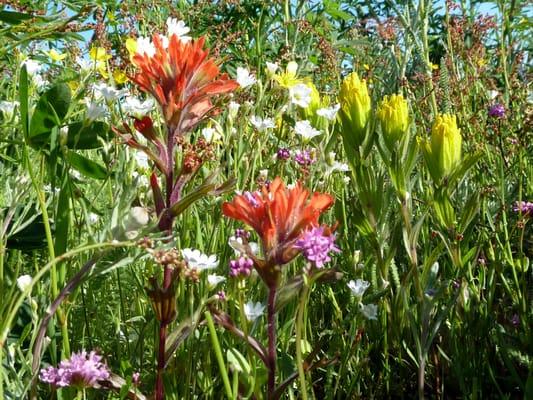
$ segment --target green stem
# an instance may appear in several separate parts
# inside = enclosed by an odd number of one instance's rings
[[[209,311],[206,311],[205,314],[206,319],[210,333],[212,345],[214,350],[220,370],[226,393],[227,399],[233,399],[232,391],[230,381],[227,372],[220,345],[213,320],[211,315]]]
[[[302,400],[307,400],[307,395],[306,378],[304,368],[301,348],[302,344],[303,317],[307,300],[308,290],[308,286],[304,283],[300,300],[299,305],[297,310],[296,327],[296,356],[298,372],[301,390],[301,396]]]

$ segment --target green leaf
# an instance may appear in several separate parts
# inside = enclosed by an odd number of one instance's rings
[[[70,188],[68,176],[65,176],[60,192],[57,206],[55,222],[56,222],[56,227],[54,245],[56,255],[60,255],[66,252],[68,240],[68,236],[70,221]]]
[[[28,138],[29,125],[28,124],[28,76],[27,72],[26,65],[23,65],[20,72],[19,81],[19,107],[21,119],[22,129],[25,138]]]
[[[33,146],[40,147],[49,141],[50,135],[53,128],[60,125],[67,113],[71,102],[71,94],[70,89],[67,84],[60,83],[47,90],[40,98],[31,119],[29,138],[30,142]]]
[[[99,164],[80,155],[70,150],[67,155],[67,159],[71,166],[85,176],[96,179],[106,179],[108,175],[107,171],[104,167]]]
[[[21,23],[27,20],[34,18],[32,15],[13,11],[9,11],[4,10],[0,11],[0,21],[4,22],[11,25],[16,25]]]
[[[82,122],[77,122],[73,123],[68,126],[67,141],[67,147],[70,149],[94,149],[102,147],[103,143],[98,138],[108,139],[110,131],[109,127],[105,122],[99,121],[95,121],[87,125]]]

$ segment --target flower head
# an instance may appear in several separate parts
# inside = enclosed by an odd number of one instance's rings
[[[237,259],[230,261],[230,271],[229,273],[231,277],[245,277],[250,275],[253,267],[253,260],[246,256],[242,256]]]
[[[332,205],[334,200],[331,195],[317,192],[312,194],[299,183],[289,190],[278,176],[268,185],[263,186],[260,191],[235,196],[233,200],[222,205],[222,210],[225,216],[242,221],[253,228],[260,237],[263,253],[265,260],[260,260],[252,254],[248,254],[254,261],[259,273],[268,285],[273,285],[277,284],[279,266],[288,263],[300,252],[294,245],[306,230],[318,225],[319,216]]]
[[[318,268],[322,268],[326,262],[331,261],[330,252],[340,252],[340,249],[335,244],[335,235],[328,231],[322,226],[317,227],[313,227],[305,232],[295,244],[296,248],[302,251],[302,253],[307,260],[312,263]]]
[[[313,151],[307,150],[297,150],[294,155],[294,159],[296,163],[304,167],[306,167],[316,162]]]
[[[23,275],[19,277],[18,277],[16,282],[19,289],[23,292],[31,286],[32,281],[32,277],[29,275]]]
[[[303,139],[307,141],[313,138],[322,134],[322,132],[312,127],[311,123],[307,120],[303,120],[305,121],[297,121],[294,129],[296,134],[300,135]]]
[[[288,148],[279,148],[276,154],[276,158],[279,160],[287,160],[290,158],[291,154]]]
[[[312,100],[312,89],[307,85],[303,83],[299,83],[289,88],[289,95],[291,103],[298,105],[300,107],[305,108],[309,106]]]
[[[533,202],[525,201],[519,201],[521,202],[516,201],[514,206],[513,209],[514,212],[521,213],[528,216],[533,216]]]
[[[335,119],[340,108],[340,104],[336,104],[330,107],[320,108],[316,111],[317,116],[323,117],[330,121],[336,120]]]
[[[186,42],[190,41],[191,37],[186,35],[190,32],[190,28],[186,26],[184,21],[169,17],[166,21],[167,29],[168,36],[176,35],[181,41]]]
[[[496,118],[503,118],[505,115],[505,108],[502,104],[498,103],[491,106],[488,111],[488,115],[491,117]]]
[[[154,34],[151,42],[142,43],[143,52],[139,52],[139,41],[137,45],[137,52],[132,58],[133,63],[141,70],[131,80],[137,84],[142,90],[152,95],[157,101],[162,109],[165,121],[172,131],[181,135],[195,127],[210,112],[215,109],[210,99],[215,95],[229,92],[238,88],[238,83],[230,79],[224,74],[220,75],[218,67],[214,60],[208,57],[208,51],[203,49],[205,40],[202,36],[199,40],[184,41],[176,34],[172,34],[169,39],[168,48],[164,47],[159,34]],[[150,43],[154,46],[153,52]]]
[[[258,302],[255,303],[251,302],[247,302],[244,306],[244,313],[248,321],[252,322],[259,318],[263,315],[265,307],[266,306]]]
[[[256,129],[260,132],[262,132],[266,130],[266,129],[270,129],[275,127],[275,125],[274,121],[270,118],[262,118],[257,116],[254,116],[250,117],[250,122],[254,127]]]
[[[186,262],[189,268],[198,270],[200,271],[208,269],[215,269],[218,265],[218,260],[216,255],[209,255],[203,254],[200,250],[185,248],[181,252],[183,258]]]
[[[347,286],[351,291],[354,297],[361,298],[370,285],[370,283],[366,281],[359,279],[355,280],[357,281],[351,280],[350,280]]]
[[[378,108],[377,112],[377,116],[380,123],[384,139],[387,146],[391,151],[393,149],[395,144],[407,131],[409,123],[408,104],[401,94],[395,94],[391,96],[385,96]]]
[[[237,71],[236,81],[240,87],[245,88],[252,85],[256,83],[256,79],[254,75],[250,73],[248,69],[242,67],[238,67],[236,73]]]
[[[456,116],[449,114],[441,114],[436,117],[431,133],[430,143],[425,145],[425,150],[426,160],[431,174],[434,180],[438,182],[443,178],[451,173],[451,171],[461,162],[461,149],[462,139],[460,130],[457,126]]]
[[[342,133],[346,140],[354,147],[361,145],[365,138],[366,126],[370,116],[371,106],[371,100],[368,91],[366,81],[360,79],[357,73],[354,72],[346,77],[341,86],[339,96],[341,107],[340,114],[342,125]]]
[[[279,74],[273,75],[273,79],[282,87],[289,89],[294,86],[298,84],[302,83],[302,80],[297,78],[298,63],[291,61],[287,65],[285,71]]]
[[[110,376],[108,368],[102,361],[102,357],[94,351],[87,353],[85,350],[80,352],[72,354],[70,359],[61,361],[58,368],[50,367],[41,370],[40,375],[41,381],[45,382],[57,387],[66,387],[70,386],[82,389],[82,388],[97,387],[99,381],[107,380]]]

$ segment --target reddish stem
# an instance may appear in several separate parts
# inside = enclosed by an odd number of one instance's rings
[[[269,289],[267,309],[267,315],[268,323],[267,321],[268,341],[268,353],[267,357],[268,361],[268,376],[267,399],[271,400],[274,398],[275,388],[276,362],[277,357],[276,334],[275,305],[275,301],[277,290],[277,286],[271,286]]]

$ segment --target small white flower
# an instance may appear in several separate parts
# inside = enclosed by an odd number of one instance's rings
[[[325,118],[330,121],[332,121],[336,118],[337,112],[338,112],[340,108],[340,104],[336,104],[336,105],[326,108],[321,108],[316,111],[317,115],[318,115]]]
[[[27,73],[31,76],[39,73],[42,69],[42,64],[37,61],[31,59],[27,59],[21,64],[26,66]]]
[[[196,269],[202,271],[208,269],[212,269],[217,267],[219,263],[216,255],[206,255],[195,249],[186,248],[182,249],[181,253],[184,259],[190,268]]]
[[[341,172],[348,172],[350,169],[348,165],[349,164],[339,162],[334,160],[331,164],[326,167],[326,175],[329,175],[336,171]]]
[[[152,99],[148,99],[144,101],[138,100],[140,99],[133,97],[130,96],[126,97],[122,106],[123,110],[126,114],[131,114],[135,116],[140,117],[147,115],[151,111],[152,111],[155,105],[154,101]]]
[[[29,275],[23,275],[17,278],[17,285],[19,289],[23,292],[30,287],[30,286],[32,282],[32,277]]]
[[[255,303],[251,302],[247,302],[244,306],[244,311],[245,315],[248,320],[248,321],[252,322],[259,318],[263,315],[265,309],[264,305],[258,302]]]
[[[235,251],[235,255],[238,256],[245,255],[246,253],[246,249],[243,243],[243,242],[242,238],[233,236],[231,236],[228,241],[228,245]],[[259,252],[259,247],[258,243],[254,242],[248,242],[248,245],[252,254],[256,256]]]
[[[106,101],[110,102],[115,100],[127,94],[128,93],[127,89],[118,90],[113,87],[108,85],[105,83],[99,83],[93,86],[97,98],[102,98]]]
[[[148,169],[149,167],[149,161],[148,163],[149,158],[145,152],[140,150],[136,151],[134,156],[136,162],[139,167],[140,168],[144,169]]]
[[[239,85],[243,88],[245,88],[252,85],[256,83],[256,79],[254,75],[250,73],[248,69],[240,67],[238,67],[236,72],[237,72],[236,80]]]
[[[277,63],[273,63],[267,62],[266,63],[267,70],[269,74],[274,75],[277,71],[279,69],[279,65]]]
[[[162,47],[166,49],[168,48],[169,42],[169,38],[166,36],[162,34],[159,34],[159,38],[161,42]]]
[[[176,35],[182,42],[187,42],[191,40],[191,37],[186,35],[188,34],[191,28],[187,27],[184,21],[169,17],[166,21],[168,36]]]
[[[311,98],[312,90],[306,85],[301,83],[294,86],[289,89],[289,95],[291,103],[295,104],[303,108],[307,108],[311,102]]]
[[[231,115],[236,115],[240,107],[240,104],[236,102],[232,101],[228,104],[228,109]]]
[[[83,71],[89,71],[91,70],[95,67],[95,63],[92,61],[81,57],[77,57],[76,59],[76,63],[82,72]]]
[[[147,225],[150,219],[149,214],[146,208],[137,206],[130,209],[129,214],[127,218],[125,223],[126,231],[132,231],[137,230],[142,227]]]
[[[267,180],[266,179],[268,178],[268,174],[269,170],[267,169],[263,169],[259,171],[259,178]]]
[[[86,116],[87,120],[92,121],[93,121],[100,118],[105,116],[106,114],[106,108],[93,102],[89,102],[87,108],[87,112]]]
[[[269,118],[262,118],[257,116],[254,116],[250,117],[250,122],[259,132],[263,132],[267,129],[274,128],[275,126],[273,119]]]
[[[136,53],[140,55],[144,55],[145,53],[148,57],[152,57],[155,55],[156,51],[155,47],[150,38],[139,36],[136,41],[137,45]]]
[[[490,90],[489,93],[489,98],[492,100],[496,99],[499,95],[499,92],[496,90]]]
[[[44,79],[42,75],[38,74],[34,74],[32,77],[33,84],[35,85],[38,90],[42,90],[43,89],[47,86],[48,82],[46,79]]]
[[[316,136],[323,134],[320,131],[313,128],[308,120],[303,120],[305,121],[297,121],[294,128],[296,133],[297,134],[303,137],[304,139],[309,140]]]
[[[221,139],[222,137],[220,133],[217,129],[209,127],[207,127],[202,129],[201,133],[207,142],[211,142],[216,141]]]
[[[89,223],[93,224],[97,223],[100,217],[98,216],[100,215],[91,212],[88,216]]]
[[[225,277],[213,274],[209,274],[207,277],[207,281],[209,286],[212,288],[216,287],[218,284],[223,282],[227,279]]]
[[[369,320],[377,320],[377,305],[375,304],[369,304],[367,305],[361,305],[361,313]]]
[[[15,101],[12,102],[8,101],[0,101],[0,110],[3,114],[5,118],[6,119],[10,119],[13,115],[15,109],[19,104],[19,102]]]
[[[370,283],[366,281],[359,279],[355,280],[357,281],[351,280],[349,281],[347,285],[350,290],[355,297],[361,298],[370,285]]]

